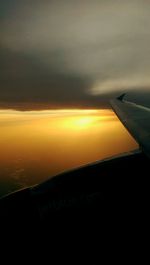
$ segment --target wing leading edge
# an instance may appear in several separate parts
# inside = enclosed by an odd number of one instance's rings
[[[144,153],[150,158],[150,109],[124,100],[124,98],[125,94],[124,94],[114,100],[111,100],[111,105],[118,117],[127,129],[139,144]]]

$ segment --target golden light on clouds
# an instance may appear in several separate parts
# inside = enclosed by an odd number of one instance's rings
[[[17,182],[21,186],[31,185],[42,181],[49,177],[62,171],[109,157],[114,155],[132,150],[138,147],[136,143],[120,122],[114,113],[110,110],[59,110],[41,111],[21,112],[10,110],[0,110],[0,144],[1,148],[0,157],[0,180],[4,180]]]

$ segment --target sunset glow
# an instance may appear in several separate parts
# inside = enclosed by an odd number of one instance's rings
[[[120,122],[114,113],[110,110],[59,110],[22,112],[10,110],[0,110],[0,144],[1,148],[0,157],[0,182],[15,183],[17,188],[35,184],[40,182],[48,178],[65,170],[83,165],[115,155],[135,149],[138,147],[136,143]]]

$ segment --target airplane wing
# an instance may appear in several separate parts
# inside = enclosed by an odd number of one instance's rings
[[[23,240],[27,237],[27,242],[32,239],[32,246],[37,243],[42,245],[45,241],[50,251],[50,256],[51,262],[54,258],[54,264],[64,262],[66,265],[66,257],[62,258],[61,253],[70,253],[73,258],[76,257],[76,263],[82,260],[81,264],[100,264],[104,247],[109,256],[114,245],[114,252],[118,256],[118,246],[116,247],[115,241],[117,241],[121,249],[125,249],[125,255],[127,255],[127,247],[132,250],[133,246],[139,245],[139,241],[143,243],[145,238],[140,239],[140,235],[146,235],[149,228],[148,210],[149,208],[149,180],[147,172],[149,172],[150,142],[150,110],[124,100],[124,94],[117,99],[113,100],[111,103],[114,110],[124,125],[138,142],[143,150],[140,150],[87,165],[77,169],[65,172],[40,184],[11,194],[1,199],[0,200],[0,219],[2,230],[7,231],[10,239],[10,235],[13,229],[14,234],[12,238],[16,239],[17,231],[19,238],[18,242],[22,245],[20,242],[20,235]],[[42,240],[39,240],[39,235],[42,235]],[[38,235],[34,240],[34,233]],[[83,245],[86,250],[86,252],[83,251]],[[53,254],[57,249],[57,255]],[[13,228],[17,225],[17,229]]]
[[[143,152],[150,158],[150,109],[124,100],[124,98],[125,94],[122,95],[116,99],[111,101],[111,105],[113,109],[121,121],[127,129],[139,144]]]

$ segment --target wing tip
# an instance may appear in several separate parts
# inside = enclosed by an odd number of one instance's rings
[[[121,94],[119,97],[117,97],[118,100],[123,101],[123,100],[126,95],[126,93]]]

